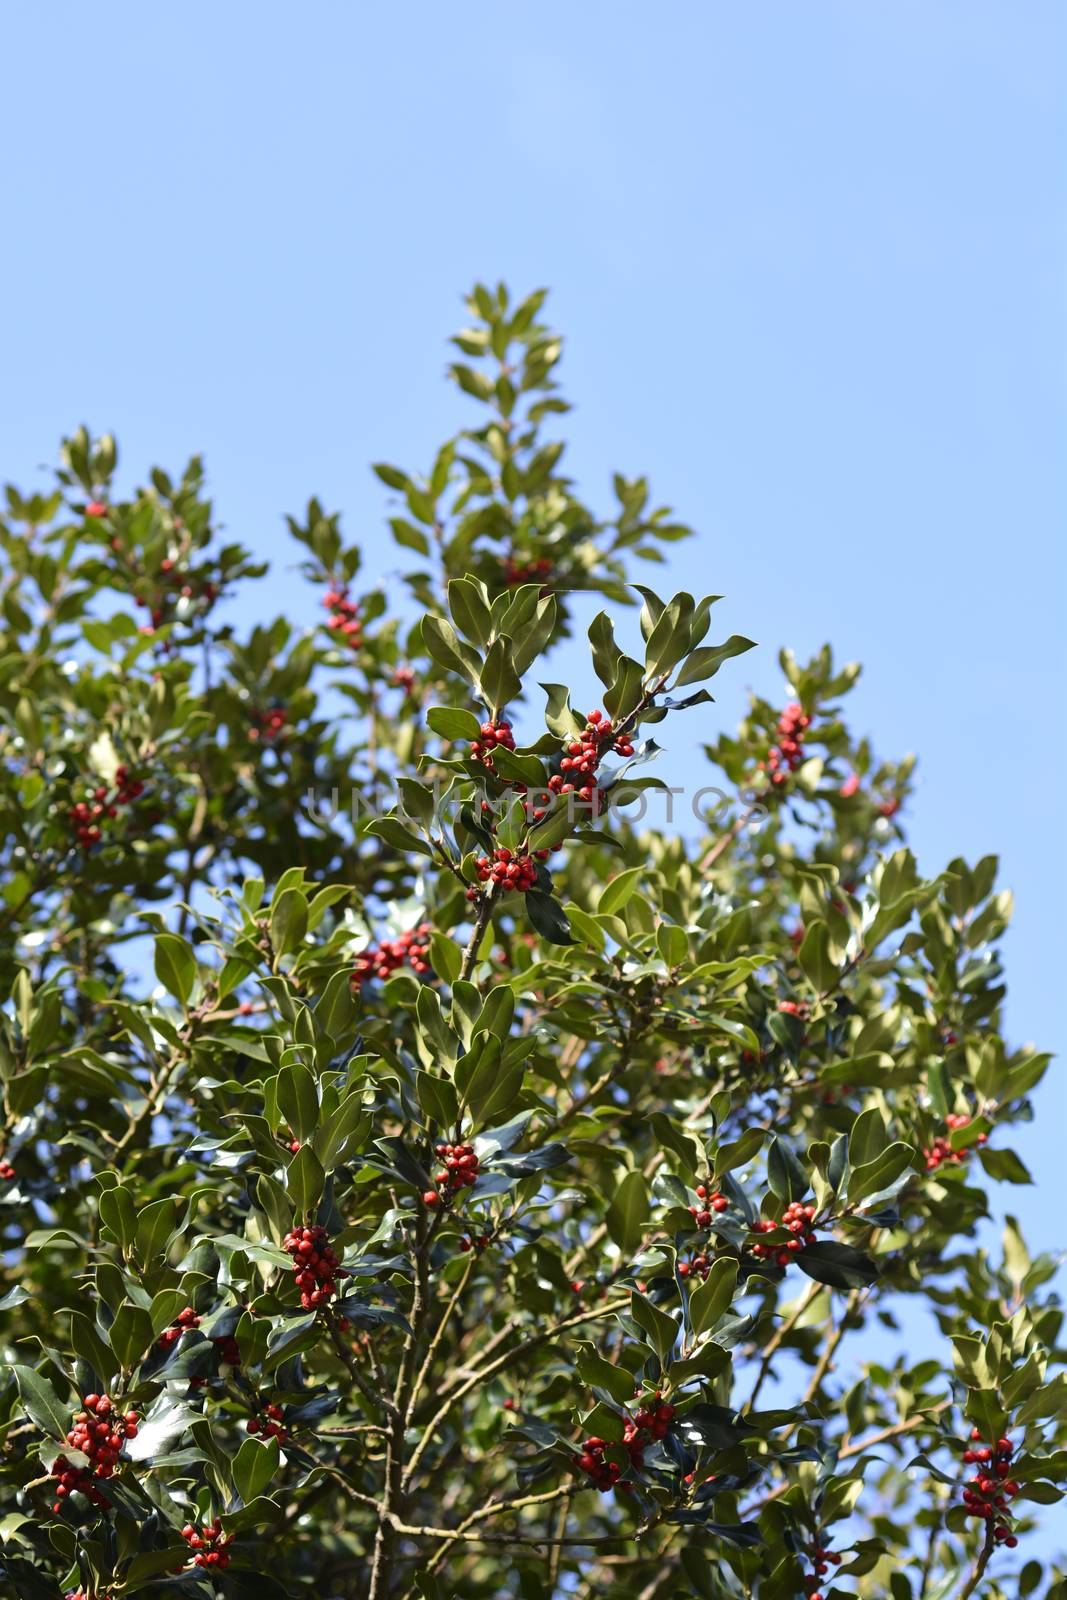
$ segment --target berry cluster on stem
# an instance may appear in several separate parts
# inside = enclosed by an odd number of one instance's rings
[[[474,1185],[479,1173],[479,1160],[472,1146],[465,1144],[440,1143],[435,1147],[436,1153],[443,1163],[442,1167],[434,1176],[435,1189],[425,1191],[422,1196],[423,1203],[430,1208],[438,1206],[442,1200],[455,1191]]]
[[[234,1334],[213,1337],[212,1342],[215,1347],[220,1362],[232,1366],[241,1366],[240,1348]]]
[[[113,1476],[124,1442],[137,1436],[140,1419],[138,1412],[131,1409],[121,1414],[115,1407],[109,1396],[92,1393],[84,1397],[81,1410],[75,1414],[72,1426],[66,1436],[67,1443],[88,1458],[90,1466],[86,1468],[72,1466],[64,1455],[57,1456],[50,1471],[59,1480],[53,1509],[57,1514],[62,1508],[62,1502],[74,1492],[82,1492],[96,1507],[106,1507],[109,1503],[93,1481]]]
[[[223,1534],[221,1521],[217,1517],[212,1523],[202,1525],[199,1529],[190,1523],[181,1530],[181,1536],[195,1553],[192,1563],[198,1567],[224,1570],[229,1566],[231,1558],[227,1547],[233,1543],[233,1535],[227,1536]]]
[[[838,1567],[843,1560],[840,1553],[832,1551],[826,1543],[817,1543],[810,1554],[813,1570],[805,1579],[805,1586],[808,1592],[808,1600],[825,1600],[819,1587],[821,1578],[828,1572],[831,1566]]]
[[[187,1330],[195,1329],[200,1326],[201,1319],[191,1306],[187,1306],[179,1314],[172,1324],[162,1332],[157,1341],[157,1348],[167,1352],[176,1344]]]
[[[697,1184],[695,1191],[699,1204],[688,1208],[698,1227],[704,1229],[708,1228],[712,1221],[712,1213],[721,1213],[729,1208],[729,1201],[720,1191],[710,1189],[706,1184]]]
[[[117,817],[119,808],[130,804],[141,796],[144,790],[144,781],[131,776],[127,768],[120,765],[116,769],[113,787],[103,784],[86,793],[85,798],[72,806],[69,813],[69,822],[77,842],[87,849],[102,839],[102,824]]]
[[[12,1164],[5,1159],[0,1159],[0,1179],[7,1181],[13,1180],[16,1176],[16,1170]]]
[[[956,1150],[952,1148],[949,1135],[937,1135],[931,1146],[924,1149],[925,1167],[928,1172],[936,1171],[943,1163],[962,1164],[970,1158],[971,1147],[966,1147]],[[947,1113],[945,1120],[946,1126],[950,1131],[968,1126],[972,1118],[967,1114]],[[987,1142],[988,1136],[984,1131],[977,1135],[975,1143],[980,1146]]]
[[[766,761],[759,762],[759,770],[766,772],[773,787],[782,787],[787,783],[789,774],[796,771],[804,759],[803,745],[805,732],[810,725],[810,719],[798,702],[790,702],[781,713],[777,725],[778,743],[770,748]]]
[[[372,978],[384,980],[405,963],[420,975],[430,972],[429,951],[429,936],[433,929],[432,923],[424,923],[392,940],[385,940],[363,952],[356,958],[351,982],[355,988]]]
[[[274,1438],[282,1445],[288,1440],[289,1434],[284,1425],[284,1410],[272,1401],[264,1407],[261,1415],[250,1417],[246,1423],[246,1431],[251,1435],[267,1439]]]
[[[288,722],[288,713],[284,707],[275,706],[267,709],[253,709],[251,713],[252,726],[248,729],[248,739],[253,742],[273,743],[284,735]]]
[[[301,1292],[301,1304],[305,1311],[326,1305],[334,1295],[337,1278],[345,1275],[336,1254],[331,1247],[327,1230],[319,1225],[292,1229],[285,1237],[283,1246],[293,1259],[293,1269],[296,1283]]]
[[[322,604],[330,613],[326,627],[354,650],[360,649],[363,639],[363,628],[358,616],[358,604],[350,599],[347,584],[340,587],[331,587],[323,597]]]
[[[802,1251],[815,1240],[814,1221],[816,1207],[792,1201],[787,1207],[780,1220],[763,1219],[754,1223],[753,1232],[770,1233],[785,1228],[793,1237],[781,1243],[755,1244],[750,1247],[753,1255],[762,1260],[772,1260],[779,1266],[787,1266],[795,1255]]]
[[[970,1434],[970,1445],[963,1453],[962,1460],[967,1465],[974,1465],[977,1469],[975,1477],[963,1486],[962,1495],[966,1515],[994,1523],[993,1536],[996,1542],[1015,1549],[1019,1541],[1008,1524],[1011,1502],[1021,1489],[1019,1483],[1011,1477],[1011,1463],[1016,1449],[1008,1437],[1002,1436],[991,1443],[984,1442],[981,1429],[974,1427]]]
[[[621,1448],[628,1455],[631,1470],[641,1471],[644,1465],[644,1453],[649,1443],[664,1439],[676,1413],[675,1407],[662,1401],[658,1392],[652,1402],[625,1418]],[[580,1455],[572,1459],[575,1467],[591,1479],[595,1487],[605,1492],[616,1487],[629,1487],[623,1476],[624,1467],[618,1462],[605,1459],[605,1450],[609,1448],[608,1441],[596,1436],[590,1436],[583,1441]]]
[[[478,738],[470,743],[470,758],[492,771],[494,764],[493,753],[498,746],[511,751],[515,749],[515,742],[510,721],[506,720],[495,721],[491,719],[481,724]]]
[[[594,802],[596,793],[596,776],[600,761],[609,749],[624,757],[633,756],[634,747],[628,735],[617,731],[614,723],[601,709],[588,712],[586,724],[579,737],[567,743],[560,765],[560,772],[549,778],[549,788],[557,795],[576,793],[581,801]]]
[[[537,875],[537,862],[547,860],[550,854],[549,850],[539,850],[532,853],[525,850],[513,851],[505,846],[494,850],[492,857],[482,856],[476,859],[476,869],[481,883],[492,881],[505,889],[525,893],[536,887]],[[474,897],[469,893],[468,898]]]
[[[179,562],[167,556],[160,562],[158,573],[162,585],[151,598],[138,597],[137,603],[149,609],[150,623],[142,626],[139,632],[149,637],[169,620],[168,613],[181,600],[199,599],[202,610],[208,611],[220,594],[218,585],[212,581],[193,580],[193,574],[187,572]]]
[[[505,583],[509,586],[517,586],[535,581],[548,579],[553,574],[553,565],[550,559],[546,557],[533,558],[526,561],[520,561],[514,555],[508,554],[503,561]]]

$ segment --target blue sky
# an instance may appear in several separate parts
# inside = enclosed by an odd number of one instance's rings
[[[778,693],[777,646],[810,651],[826,640],[867,667],[851,713],[886,755],[918,751],[920,787],[908,821],[924,868],[999,850],[1018,908],[1008,948],[1012,1035],[1062,1048],[1063,864],[1054,824],[1066,777],[1059,636],[1064,597],[1065,265],[1067,11],[1055,0],[961,0],[651,7],[636,0],[396,6],[243,4],[84,8],[68,3],[7,9],[2,22],[5,258],[3,474],[26,484],[76,422],[117,432],[128,474],[202,450],[228,531],[277,563],[264,606],[291,605],[282,517],[317,492],[368,545],[372,573],[393,570],[371,459],[418,467],[467,412],[440,379],[462,292],[476,276],[552,287],[551,314],[569,337],[563,378],[575,401],[569,466],[589,497],[605,502],[611,470],[642,471],[702,537],[673,551],[672,584],[723,593],[721,624],[764,645],[720,676],[719,704],[675,733],[673,770],[696,770],[683,745],[737,719],[747,685]],[[1006,1195],[1038,1245],[1059,1245],[1066,1199],[1063,1089],[1049,1081],[1019,1147],[1043,1187]]]

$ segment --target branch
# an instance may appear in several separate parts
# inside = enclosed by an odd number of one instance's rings
[[[442,1403],[427,1425],[409,1461],[403,1484],[405,1491],[413,1477],[440,1424],[454,1405],[475,1387],[519,1360],[525,1354],[553,1338],[560,1333],[585,1321],[598,1319],[629,1308],[630,1302],[628,1298],[593,1308],[585,1309],[530,1337],[468,1376]]]
[[[985,1538],[981,1548],[956,1600],[964,1600],[975,1592],[985,1572],[995,1547],[994,1530],[994,1522],[989,1518],[985,1523]]]

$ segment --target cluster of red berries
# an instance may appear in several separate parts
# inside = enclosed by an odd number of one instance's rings
[[[232,1366],[241,1366],[240,1348],[234,1335],[230,1334],[212,1338],[219,1359],[222,1363]]]
[[[306,1310],[326,1305],[334,1294],[336,1279],[345,1275],[336,1254],[331,1248],[328,1233],[324,1227],[318,1225],[293,1229],[285,1237],[282,1245],[293,1258],[295,1281],[301,1292],[301,1305]]]
[[[288,717],[286,710],[280,707],[274,707],[266,710],[254,709],[251,714],[253,724],[248,731],[248,739],[253,742],[262,741],[268,743],[274,742],[284,734],[287,725]]]
[[[782,1014],[795,1016],[805,1021],[809,1015],[810,1007],[806,1002],[799,1002],[791,1000],[784,1000],[777,1003],[777,1011]]]
[[[416,680],[415,671],[408,665],[398,665],[394,670],[391,681],[392,686],[402,688],[406,694],[410,695],[415,688]]]
[[[755,1222],[753,1232],[769,1233],[784,1227],[793,1237],[781,1244],[756,1244],[751,1247],[752,1254],[759,1259],[772,1259],[779,1266],[787,1266],[794,1255],[806,1248],[816,1238],[813,1223],[816,1212],[816,1207],[792,1201],[787,1207],[779,1222],[766,1219]]]
[[[167,621],[167,612],[177,599],[191,600],[196,595],[202,602],[206,611],[218,597],[219,591],[218,585],[212,581],[192,583],[189,574],[174,559],[167,557],[160,562],[159,573],[165,587],[151,599],[141,596],[137,600],[137,604],[150,608],[150,624],[141,627],[140,632],[149,637]],[[177,596],[167,591],[177,589]]]
[[[510,721],[504,720],[497,722],[489,720],[481,724],[478,738],[470,743],[470,757],[491,771],[494,765],[493,756],[494,749],[499,746],[509,750],[515,750],[515,742]]]
[[[64,1600],[111,1600],[111,1591],[84,1591],[80,1589],[66,1592]]]
[[[803,739],[811,720],[798,702],[790,702],[783,711],[777,724],[778,744],[771,747],[766,762],[759,762],[759,770],[767,772],[772,786],[781,787],[787,782],[788,774],[795,771],[803,761]]]
[[[878,810],[881,816],[888,819],[893,817],[900,808],[901,801],[896,796],[890,796],[879,804]]]
[[[359,649],[362,643],[363,633],[362,623],[358,620],[358,605],[350,599],[347,585],[338,589],[333,587],[324,595],[322,603],[330,612],[327,626],[330,631],[340,635],[352,649]]]
[[[507,585],[515,586],[550,577],[553,570],[553,564],[547,557],[535,558],[522,563],[511,555],[504,557],[504,577]]]
[[[830,1550],[827,1545],[818,1545],[812,1550],[810,1558],[813,1565],[813,1571],[805,1581],[808,1592],[808,1600],[825,1600],[819,1588],[819,1581],[828,1571],[831,1565],[835,1567],[840,1566],[843,1558],[840,1553]]]
[[[1003,1520],[1010,1515],[1010,1502],[1019,1492],[1021,1485],[1011,1477],[1011,1462],[1016,1449],[1009,1438],[1002,1436],[992,1445],[982,1443],[982,1431],[975,1426],[970,1433],[971,1446],[963,1452],[962,1460],[965,1464],[978,1466],[977,1474],[963,1489],[962,1494],[966,1515],[994,1522],[994,1540],[1014,1549],[1019,1541]]]
[[[114,789],[102,784],[87,794],[86,799],[72,805],[69,815],[70,826],[79,844],[88,847],[99,842],[102,837],[101,823],[106,819],[115,819],[120,806],[128,805],[140,797],[144,790],[144,781],[131,777],[125,765],[116,767]]]
[[[536,887],[537,862],[547,860],[550,854],[549,850],[539,850],[532,853],[524,850],[515,852],[505,846],[495,849],[492,857],[482,856],[475,861],[479,880],[484,883],[490,881],[507,889],[525,893]],[[477,896],[477,890],[468,891],[468,899]]]
[[[13,1165],[5,1159],[0,1159],[0,1179],[7,1181],[13,1180],[16,1176],[16,1171]]]
[[[628,735],[616,731],[613,721],[602,710],[596,709],[588,713],[586,725],[579,737],[569,742],[560,764],[560,772],[549,779],[549,787],[557,794],[577,793],[582,800],[590,800],[593,795],[595,777],[601,758],[609,748],[622,757],[633,756],[634,747]]]
[[[372,947],[356,958],[352,978],[354,988],[371,978],[386,979],[397,969],[406,964],[420,975],[430,972],[429,953],[429,936],[433,929],[432,923],[424,923],[392,940],[384,940],[376,947]]]
[[[729,1200],[717,1190],[710,1190],[705,1184],[698,1184],[694,1190],[700,1204],[688,1208],[699,1228],[706,1228],[710,1226],[713,1212],[720,1213],[729,1208]]]
[[[458,1248],[462,1253],[467,1253],[473,1250],[478,1254],[482,1253],[490,1244],[490,1239],[486,1234],[473,1237],[464,1237],[460,1239]]]
[[[679,1276],[684,1279],[690,1276],[699,1276],[702,1280],[706,1280],[712,1264],[712,1258],[703,1253],[692,1255],[689,1261],[679,1261],[677,1268]]]
[[[423,1203],[431,1208],[439,1205],[443,1195],[474,1184],[479,1174],[479,1160],[472,1146],[465,1144],[440,1143],[435,1147],[436,1153],[443,1163],[442,1169],[433,1176],[437,1189],[425,1191],[422,1196]]]
[[[951,1145],[949,1137],[945,1135],[938,1135],[931,1146],[924,1149],[925,1165],[928,1172],[936,1171],[943,1163],[963,1164],[969,1157],[971,1152],[970,1146],[955,1151]],[[967,1126],[971,1120],[970,1115],[949,1113],[944,1120],[950,1131]],[[977,1137],[975,1143],[980,1146],[987,1142],[988,1135],[982,1131]]]
[[[664,1438],[676,1413],[673,1405],[662,1402],[658,1394],[651,1403],[625,1419],[622,1449],[628,1454],[631,1469],[640,1471],[644,1464],[644,1452],[650,1442]],[[573,1465],[592,1480],[594,1486],[603,1491],[629,1486],[623,1478],[624,1467],[620,1463],[605,1460],[604,1453],[609,1443],[596,1435],[584,1439],[581,1455],[573,1458]]]
[[[288,1432],[283,1425],[284,1413],[281,1407],[273,1403],[268,1403],[260,1416],[251,1416],[246,1423],[246,1430],[250,1435],[262,1437],[266,1439],[274,1438],[281,1444],[285,1443],[289,1437]]]
[[[97,1507],[106,1507],[109,1503],[93,1480],[109,1478],[113,1474],[124,1442],[137,1436],[140,1418],[135,1410],[118,1413],[109,1396],[92,1393],[84,1397],[82,1410],[75,1415],[72,1427],[66,1437],[68,1445],[86,1456],[91,1464],[88,1468],[73,1467],[63,1455],[56,1456],[51,1473],[59,1480],[53,1511],[58,1514],[62,1508],[62,1502],[76,1491],[83,1493]]]
[[[107,517],[109,507],[104,502],[93,499],[86,506],[84,512],[84,517],[97,519]]]
[[[198,1567],[224,1570],[229,1566],[231,1558],[226,1547],[233,1543],[233,1535],[227,1536],[223,1534],[221,1522],[217,1517],[213,1523],[203,1525],[199,1530],[190,1523],[181,1530],[181,1536],[196,1553],[192,1563]]]
[[[157,1348],[167,1352],[176,1344],[187,1330],[195,1329],[200,1326],[201,1319],[191,1306],[187,1306],[179,1314],[177,1318],[170,1326],[163,1331],[157,1341]]]

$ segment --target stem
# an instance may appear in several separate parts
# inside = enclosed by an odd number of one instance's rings
[[[956,1600],[964,1600],[975,1592],[985,1572],[995,1547],[993,1519],[988,1519],[985,1524],[985,1536],[983,1544],[967,1577]]]
[[[492,887],[483,892],[472,933],[464,954],[460,977],[464,981],[469,980],[476,964],[480,946],[490,919],[499,885],[494,882]]]
[[[519,1360],[523,1355],[556,1337],[561,1332],[584,1321],[598,1319],[629,1308],[630,1302],[629,1298],[581,1311],[529,1337],[516,1346],[472,1373],[445,1399],[427,1425],[409,1461],[403,1486],[406,1490],[439,1426],[456,1403],[478,1385]]]
[[[740,814],[727,833],[721,836],[700,861],[696,869],[697,873],[707,873],[729,846],[741,833],[756,810],[756,804],[754,803]]]
[[[742,1412],[748,1415],[754,1408],[764,1382],[770,1372],[774,1357],[784,1341],[797,1325],[801,1317],[821,1291],[822,1285],[812,1283],[790,1313],[779,1325],[765,1347],[753,1388]]]
[[[853,1290],[849,1296],[839,1322],[833,1329],[825,1344],[802,1400],[803,1405],[810,1403],[817,1394],[848,1328],[849,1319],[858,1307],[864,1297],[860,1290]]]

